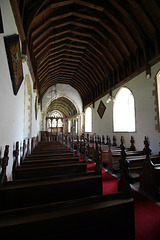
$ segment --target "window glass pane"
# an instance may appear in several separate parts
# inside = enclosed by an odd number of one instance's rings
[[[63,125],[63,123],[61,119],[58,119],[58,127],[62,127]]]
[[[52,127],[56,127],[56,119],[53,119],[52,122]]]
[[[68,131],[70,134],[71,130],[71,120],[68,120]]]
[[[159,73],[157,75],[157,90],[158,104],[158,118],[159,122],[158,120],[159,124],[159,128],[160,126],[160,70]]]
[[[88,107],[85,112],[85,132],[92,132],[92,109],[89,107]]]
[[[62,118],[63,116],[61,112],[60,114],[60,112],[55,110],[55,111],[52,112],[50,116],[56,118],[60,118],[58,117]]]
[[[115,99],[114,103],[113,112],[113,119],[114,131],[117,132],[134,132],[135,130],[135,108],[134,99],[133,95],[129,89],[125,87],[122,87],[118,92]]]

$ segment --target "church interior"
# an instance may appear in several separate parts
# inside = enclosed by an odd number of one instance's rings
[[[6,239],[66,239],[87,239],[95,237],[101,238],[107,236],[111,239],[142,240],[160,240],[159,226],[160,222],[160,0],[154,0],[12,0],[0,0],[0,109],[1,113],[0,132],[0,239]]]

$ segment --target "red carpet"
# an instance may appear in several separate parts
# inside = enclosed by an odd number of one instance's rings
[[[159,206],[152,202],[148,199],[138,192],[134,191],[135,207],[135,232],[136,240],[160,240],[160,206]],[[117,192],[118,183],[118,179],[117,179],[110,174],[104,170],[102,168],[102,176],[103,194],[109,194]],[[87,161],[87,171],[89,172],[94,171],[95,164],[89,161]]]
[[[118,183],[118,179],[117,179],[110,174],[104,170],[102,168],[102,181],[103,191],[103,195],[109,194],[117,192]],[[87,172],[89,172],[94,171],[95,165],[93,162],[87,161]]]
[[[102,171],[102,181],[103,191],[103,195],[114,193],[116,193],[118,190],[118,179],[117,179],[107,172],[103,170]]]
[[[160,207],[158,206],[154,203],[149,200],[141,194],[137,192],[134,192],[135,204],[135,230],[136,240],[160,240]]]

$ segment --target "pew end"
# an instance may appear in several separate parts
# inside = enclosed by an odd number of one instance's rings
[[[160,155],[151,155],[150,157],[146,157],[146,158],[145,162],[144,160],[143,171],[140,177],[140,187],[139,189],[145,193],[146,193],[152,198],[159,201],[160,199]]]

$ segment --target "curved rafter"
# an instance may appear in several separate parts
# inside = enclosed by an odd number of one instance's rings
[[[20,16],[23,29],[23,40],[26,38],[24,42],[30,53],[30,57],[34,71],[35,79],[35,85],[39,93],[41,99],[49,87],[58,83],[69,84],[78,91],[83,101],[84,106],[94,101],[112,88],[119,84],[136,72],[147,66],[160,55],[160,7],[156,0],[126,0],[125,2],[122,0],[62,0],[21,0],[10,0],[15,15]]]
[[[73,116],[77,114],[77,111],[73,103],[68,99],[64,97],[61,97],[57,99],[52,101],[49,106],[47,110],[47,112],[52,112],[50,111],[56,110],[60,111],[65,117],[69,117]]]

